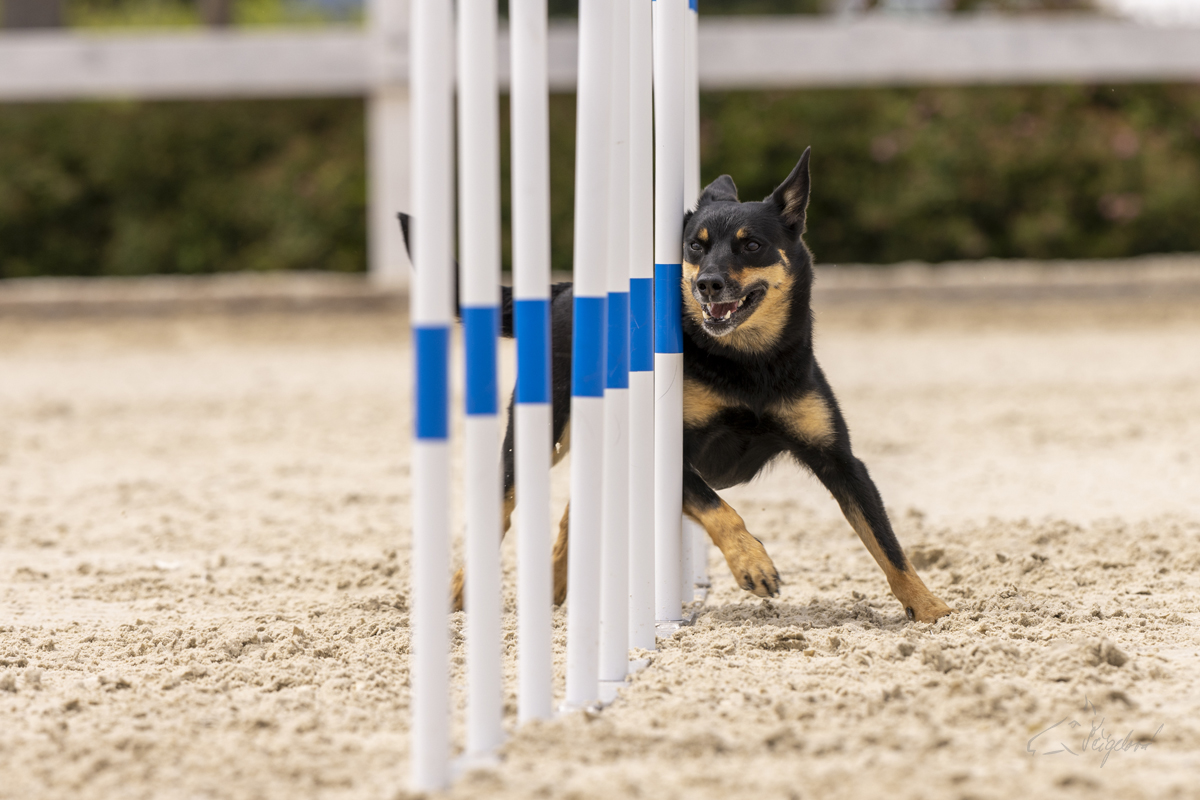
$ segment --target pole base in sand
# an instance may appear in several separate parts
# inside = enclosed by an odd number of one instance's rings
[[[499,756],[494,751],[485,753],[465,753],[452,761],[450,767],[452,780],[456,781],[468,773],[474,771],[492,771],[498,769],[502,762]]]
[[[599,682],[599,688],[600,698],[599,703],[601,707],[609,705],[617,698],[619,691],[629,686],[628,680],[614,681],[605,681],[603,680]]]
[[[693,625],[700,614],[705,603],[710,589],[710,584],[694,584],[694,601],[685,606],[680,620],[658,620],[655,622],[656,638],[669,638],[682,628]]]

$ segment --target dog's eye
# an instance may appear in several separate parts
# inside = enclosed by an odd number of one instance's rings
[[[702,246],[697,242],[693,242],[689,244],[691,249],[692,250],[697,252],[702,250]]]
[[[760,246],[757,242],[751,241],[745,244],[745,250],[752,252],[759,250]]]

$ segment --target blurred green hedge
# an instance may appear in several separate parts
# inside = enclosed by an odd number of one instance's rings
[[[1200,250],[1200,86],[966,88],[705,95],[702,101],[703,177],[707,181],[724,171],[734,176],[744,199],[761,199],[785,176],[806,144],[813,145],[813,178],[808,240],[820,261],[886,263],[909,259],[934,261],[988,257],[1107,258],[1152,253]]]
[[[1106,258],[1157,252],[1200,251],[1200,86],[1014,87],[715,93],[702,97],[703,179],[732,173],[744,199],[759,199],[787,174],[806,145],[813,145],[813,192],[808,239],[820,261],[884,263],[910,259],[933,261],[981,257]],[[137,274],[289,269],[362,270],[365,265],[365,196],[363,103],[357,99],[202,103],[0,105],[0,276]],[[572,257],[574,97],[554,96],[551,106],[554,267],[568,270]]]
[[[365,194],[363,102],[356,100],[122,104],[0,105],[0,276],[63,275],[116,275],[290,269],[363,270],[365,261]]]

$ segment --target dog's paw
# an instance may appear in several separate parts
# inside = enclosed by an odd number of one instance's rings
[[[742,588],[760,597],[774,597],[779,595],[782,581],[777,570],[762,544],[754,537],[747,535],[734,552],[725,554],[728,565],[735,579]]]
[[[917,597],[904,604],[906,615],[910,621],[931,623],[952,613],[954,609],[932,593]]]

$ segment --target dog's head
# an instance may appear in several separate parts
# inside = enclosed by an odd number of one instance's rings
[[[750,352],[765,352],[783,338],[792,322],[792,308],[800,302],[806,305],[812,279],[811,256],[803,241],[809,193],[809,152],[807,148],[794,169],[782,184],[761,202],[739,202],[734,181],[724,174],[703,190],[695,210],[685,220],[683,244],[683,289],[685,314],[700,335],[718,339],[722,345]]]

